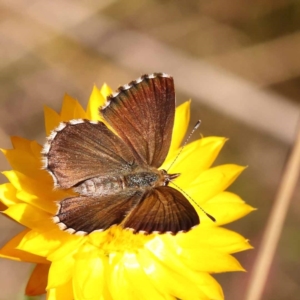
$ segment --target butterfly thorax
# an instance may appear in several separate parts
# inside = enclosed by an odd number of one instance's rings
[[[140,169],[129,173],[117,175],[111,175],[95,177],[87,180],[80,184],[75,188],[75,191],[82,195],[87,196],[106,196],[116,194],[121,192],[125,190],[138,190],[145,191],[152,188],[160,186],[165,186],[172,179],[174,175],[167,174],[165,170],[158,170],[153,168],[149,169]]]
[[[131,189],[131,188],[138,189],[146,189],[164,185],[165,181],[164,175],[159,171],[155,169],[156,170],[147,170],[134,173],[131,173],[124,176],[124,179],[125,187]]]

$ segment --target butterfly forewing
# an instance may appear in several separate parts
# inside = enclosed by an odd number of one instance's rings
[[[87,179],[101,175],[101,176],[117,174],[131,171],[133,166],[134,157],[127,145],[122,140],[106,127],[106,125],[100,122],[96,124],[91,123],[85,120],[75,120],[71,123],[62,123],[50,138],[44,149],[44,155],[46,159],[46,168],[54,178],[58,187],[65,188],[70,188]]]
[[[128,86],[119,88],[119,91],[108,98],[110,102],[106,107],[100,110],[100,112],[106,120],[115,130],[122,139],[131,149],[139,163],[156,167],[160,167],[165,159],[169,149],[171,140],[174,121],[175,107],[175,96],[173,79],[167,75],[162,73],[158,73],[150,76],[146,75],[135,81],[131,82]]]

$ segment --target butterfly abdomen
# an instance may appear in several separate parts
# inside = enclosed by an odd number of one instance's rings
[[[97,177],[86,180],[75,188],[75,191],[84,196],[106,196],[116,194],[120,192],[125,189],[124,183],[123,176],[99,176],[101,177]]]

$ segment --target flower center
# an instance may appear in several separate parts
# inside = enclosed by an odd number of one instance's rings
[[[144,247],[145,243],[152,239],[153,239],[154,235],[135,234],[128,230],[124,230],[119,226],[116,225],[103,232],[96,232],[89,235],[89,239],[91,243],[102,251],[107,256],[112,253],[129,252],[136,252],[140,249]]]

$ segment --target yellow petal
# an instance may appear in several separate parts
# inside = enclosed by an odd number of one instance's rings
[[[158,237],[148,242],[146,246],[156,257],[159,260],[170,269],[173,273],[184,274],[184,278],[185,282],[182,282],[183,286],[189,285],[192,283],[200,292],[204,294],[202,297],[207,296],[208,299],[224,299],[219,285],[212,277],[208,277],[201,273],[195,272],[187,267],[178,257],[176,253],[177,249],[177,244],[176,247],[173,241],[175,240],[171,237],[167,236],[167,239],[164,240],[164,246],[160,247],[162,240]],[[204,290],[210,285],[210,290],[204,292]],[[185,297],[188,299],[195,299],[192,297]],[[196,292],[195,287],[193,292]],[[169,244],[168,241],[172,241]]]
[[[31,142],[33,141],[20,137],[12,136],[11,139],[12,144],[14,149],[17,149],[29,152],[31,152]]]
[[[245,216],[256,209],[246,204],[242,201],[240,197],[232,193],[228,192],[222,192],[217,195],[206,202],[203,207],[206,211],[213,215],[216,220],[216,225],[222,225],[230,223]],[[205,219],[205,222],[208,222],[208,219]]]
[[[151,256],[152,251],[145,251],[147,250],[139,252],[137,257],[140,264],[147,275],[149,279],[156,287],[163,296],[168,297],[167,299],[174,299],[175,297],[183,300],[196,299],[202,299],[209,300],[201,289],[195,283],[190,277],[191,273],[193,273],[193,277],[199,275],[189,270],[181,265],[178,270],[178,265],[181,262],[176,258],[175,262],[173,257],[165,262],[158,260],[152,255]],[[177,266],[173,266],[169,264],[172,260]],[[170,298],[170,295],[174,296],[174,298]]]
[[[190,105],[191,101],[187,101],[182,104],[176,108],[174,124],[173,129],[172,139],[169,151],[167,158],[174,156],[174,155],[176,151],[180,146],[185,135],[189,124],[190,118]]]
[[[50,264],[37,264],[32,273],[26,287],[25,294],[29,296],[35,296],[40,295],[46,293],[46,288],[48,276],[48,272],[49,270]]]
[[[100,250],[93,246],[94,245],[86,244],[81,247],[76,256],[73,282],[73,286],[75,299],[82,300],[80,299],[98,300],[103,290],[104,278],[104,260],[107,260],[107,258],[101,255]]]
[[[107,97],[113,93],[113,90],[105,83],[104,83],[101,88],[100,91],[101,94],[106,101],[106,99]]]
[[[49,277],[47,286],[47,290],[55,288],[66,284],[72,279],[74,268],[75,261],[72,255],[67,255],[62,259],[58,261],[52,262],[51,265],[49,272]]]
[[[123,265],[124,263],[124,269],[125,277],[128,281],[128,284],[135,287],[134,292],[134,299],[148,299],[165,300],[165,297],[159,292],[151,281],[149,281],[147,276],[137,259],[136,253],[124,253],[122,260]]]
[[[58,248],[61,244],[61,243],[62,242],[57,239],[49,240],[48,241],[45,235],[38,232],[32,230],[26,234],[21,242],[18,246],[17,249],[31,253],[41,256],[46,257],[53,251]]]
[[[57,226],[54,223],[55,229],[54,229],[40,233],[36,231],[31,231],[25,235],[22,241],[18,246],[18,249],[32,253],[41,256],[47,257],[51,255],[55,251],[65,243],[69,243],[72,239],[79,239],[83,237],[81,237],[72,235],[63,231],[59,230]]]
[[[177,234],[174,238],[179,246],[184,249],[200,249],[205,248],[210,249],[214,249],[219,252],[224,253],[230,254],[242,251],[249,249],[252,249],[247,240],[242,236],[237,233],[224,228],[218,227],[205,227],[200,225],[187,233]],[[166,237],[162,236],[160,238],[165,242]]]
[[[24,237],[30,230],[26,229],[14,237],[0,249],[0,256],[3,257],[18,261],[22,261],[26,262],[37,263],[45,264],[49,262],[43,257],[38,256],[33,254],[22,251],[17,249],[18,246],[21,242]]]
[[[186,146],[174,164],[169,171],[169,173],[180,173],[181,175],[174,182],[182,188],[190,186],[192,182],[196,180],[201,172],[208,169],[214,161],[222,148],[226,140],[225,138],[213,137],[210,137],[201,139]],[[162,167],[167,169],[171,161],[170,160]]]
[[[126,268],[123,261],[123,255],[120,253],[116,253],[110,256],[108,272],[108,285],[109,291],[112,296],[113,300],[124,300],[137,299],[135,292],[135,287],[129,284],[128,280],[126,276]]]
[[[206,201],[215,196],[226,189],[232,184],[245,168],[237,165],[229,164],[227,165],[223,165],[211,168],[201,173],[195,181],[187,187],[185,188],[185,192],[197,202],[201,204],[205,203]]]
[[[72,283],[70,280],[67,284],[60,286],[56,288],[51,289],[47,291],[47,300],[74,300],[73,290],[72,287]],[[78,299],[74,299],[76,300],[78,300]]]
[[[175,167],[178,169],[178,165],[183,161],[192,153],[196,150],[196,149],[201,147],[201,140],[198,140],[188,144],[182,149],[181,148],[176,150],[177,151],[172,151],[172,153],[169,152],[169,154],[161,167],[161,169],[169,170],[170,166],[171,166],[170,172],[174,173]]]
[[[177,251],[179,250],[181,255],[184,253],[188,253],[188,250],[178,249],[178,245],[174,241],[173,236],[167,236],[164,240],[164,245],[165,246],[161,247],[162,241],[159,236],[146,244],[147,248],[152,251],[155,255],[162,263],[170,268],[175,273],[184,274],[185,278],[190,280],[208,299],[223,299],[223,293],[221,288],[217,281],[210,276],[206,273],[200,272],[196,272],[191,268],[185,264],[183,260],[178,259],[178,255]],[[204,260],[202,264],[205,264]],[[158,246],[158,248],[155,247]]]
[[[75,104],[74,113],[74,119],[87,119],[87,115],[85,111],[79,102],[76,100]]]
[[[44,114],[45,124],[46,134],[47,136],[59,125],[62,120],[59,114],[52,109],[46,106],[44,108]]]
[[[32,155],[33,154],[23,150],[15,149],[7,150],[1,149],[2,152],[5,156],[9,163],[13,169],[22,173],[30,177],[37,178],[39,178],[41,173],[42,173],[41,166],[41,161],[38,160]]]
[[[76,118],[75,113],[76,108],[78,105],[78,101],[73,98],[67,94],[64,97],[61,111],[60,116],[62,121],[68,121]]]
[[[8,183],[0,185],[0,198],[3,203],[8,207],[21,202],[16,196],[17,191],[11,183]]]
[[[66,192],[61,190],[53,190],[51,179],[46,172],[41,172],[40,181],[37,179],[33,179],[17,171],[7,171],[3,173],[17,190],[17,198],[23,201],[47,212],[54,215],[57,210],[57,207],[54,201],[62,199],[66,197]]]
[[[198,276],[194,280],[206,295],[208,299],[224,300],[224,296],[223,291],[219,283],[209,274],[205,272],[197,272]]]
[[[74,238],[70,238],[72,237],[72,235],[68,235],[68,237],[69,237],[67,242],[61,244],[60,247],[55,250],[50,254],[48,255],[48,259],[53,262],[56,261],[58,261],[64,259],[65,256],[70,255],[75,251],[80,248],[80,247],[88,238],[88,236],[74,236]]]
[[[99,107],[105,104],[106,99],[102,94],[99,89],[95,86],[94,86],[88,103],[87,110],[87,118],[90,120],[101,120],[99,113]]]
[[[207,248],[203,249],[183,249],[179,257],[183,263],[187,265],[187,267],[198,271],[210,273],[216,273],[234,271],[244,271],[243,267],[240,264],[234,257],[230,255],[225,253],[221,253],[212,249]]]
[[[35,141],[31,141],[30,146],[32,155],[40,162],[40,166],[39,168],[43,167],[42,166],[41,161],[42,163],[42,155],[41,157],[42,146]]]
[[[14,149],[20,151],[22,151],[31,155],[37,160],[40,162],[41,160],[41,154],[42,146],[40,145],[35,141],[25,139],[18,137],[11,137],[11,141]],[[37,167],[40,168],[40,165]]]
[[[25,203],[20,203],[10,207],[6,210],[3,213],[7,215],[19,223],[29,228],[34,229],[39,229],[45,227],[54,227],[54,224],[51,219],[51,215]]]
[[[26,203],[42,210],[54,216],[57,210],[57,207],[54,201],[59,198],[54,197],[50,192],[48,199],[46,199],[41,194],[39,195],[34,195],[33,193],[27,192],[26,190],[22,190],[17,192],[17,198],[21,200]],[[45,199],[45,201],[40,200]]]

